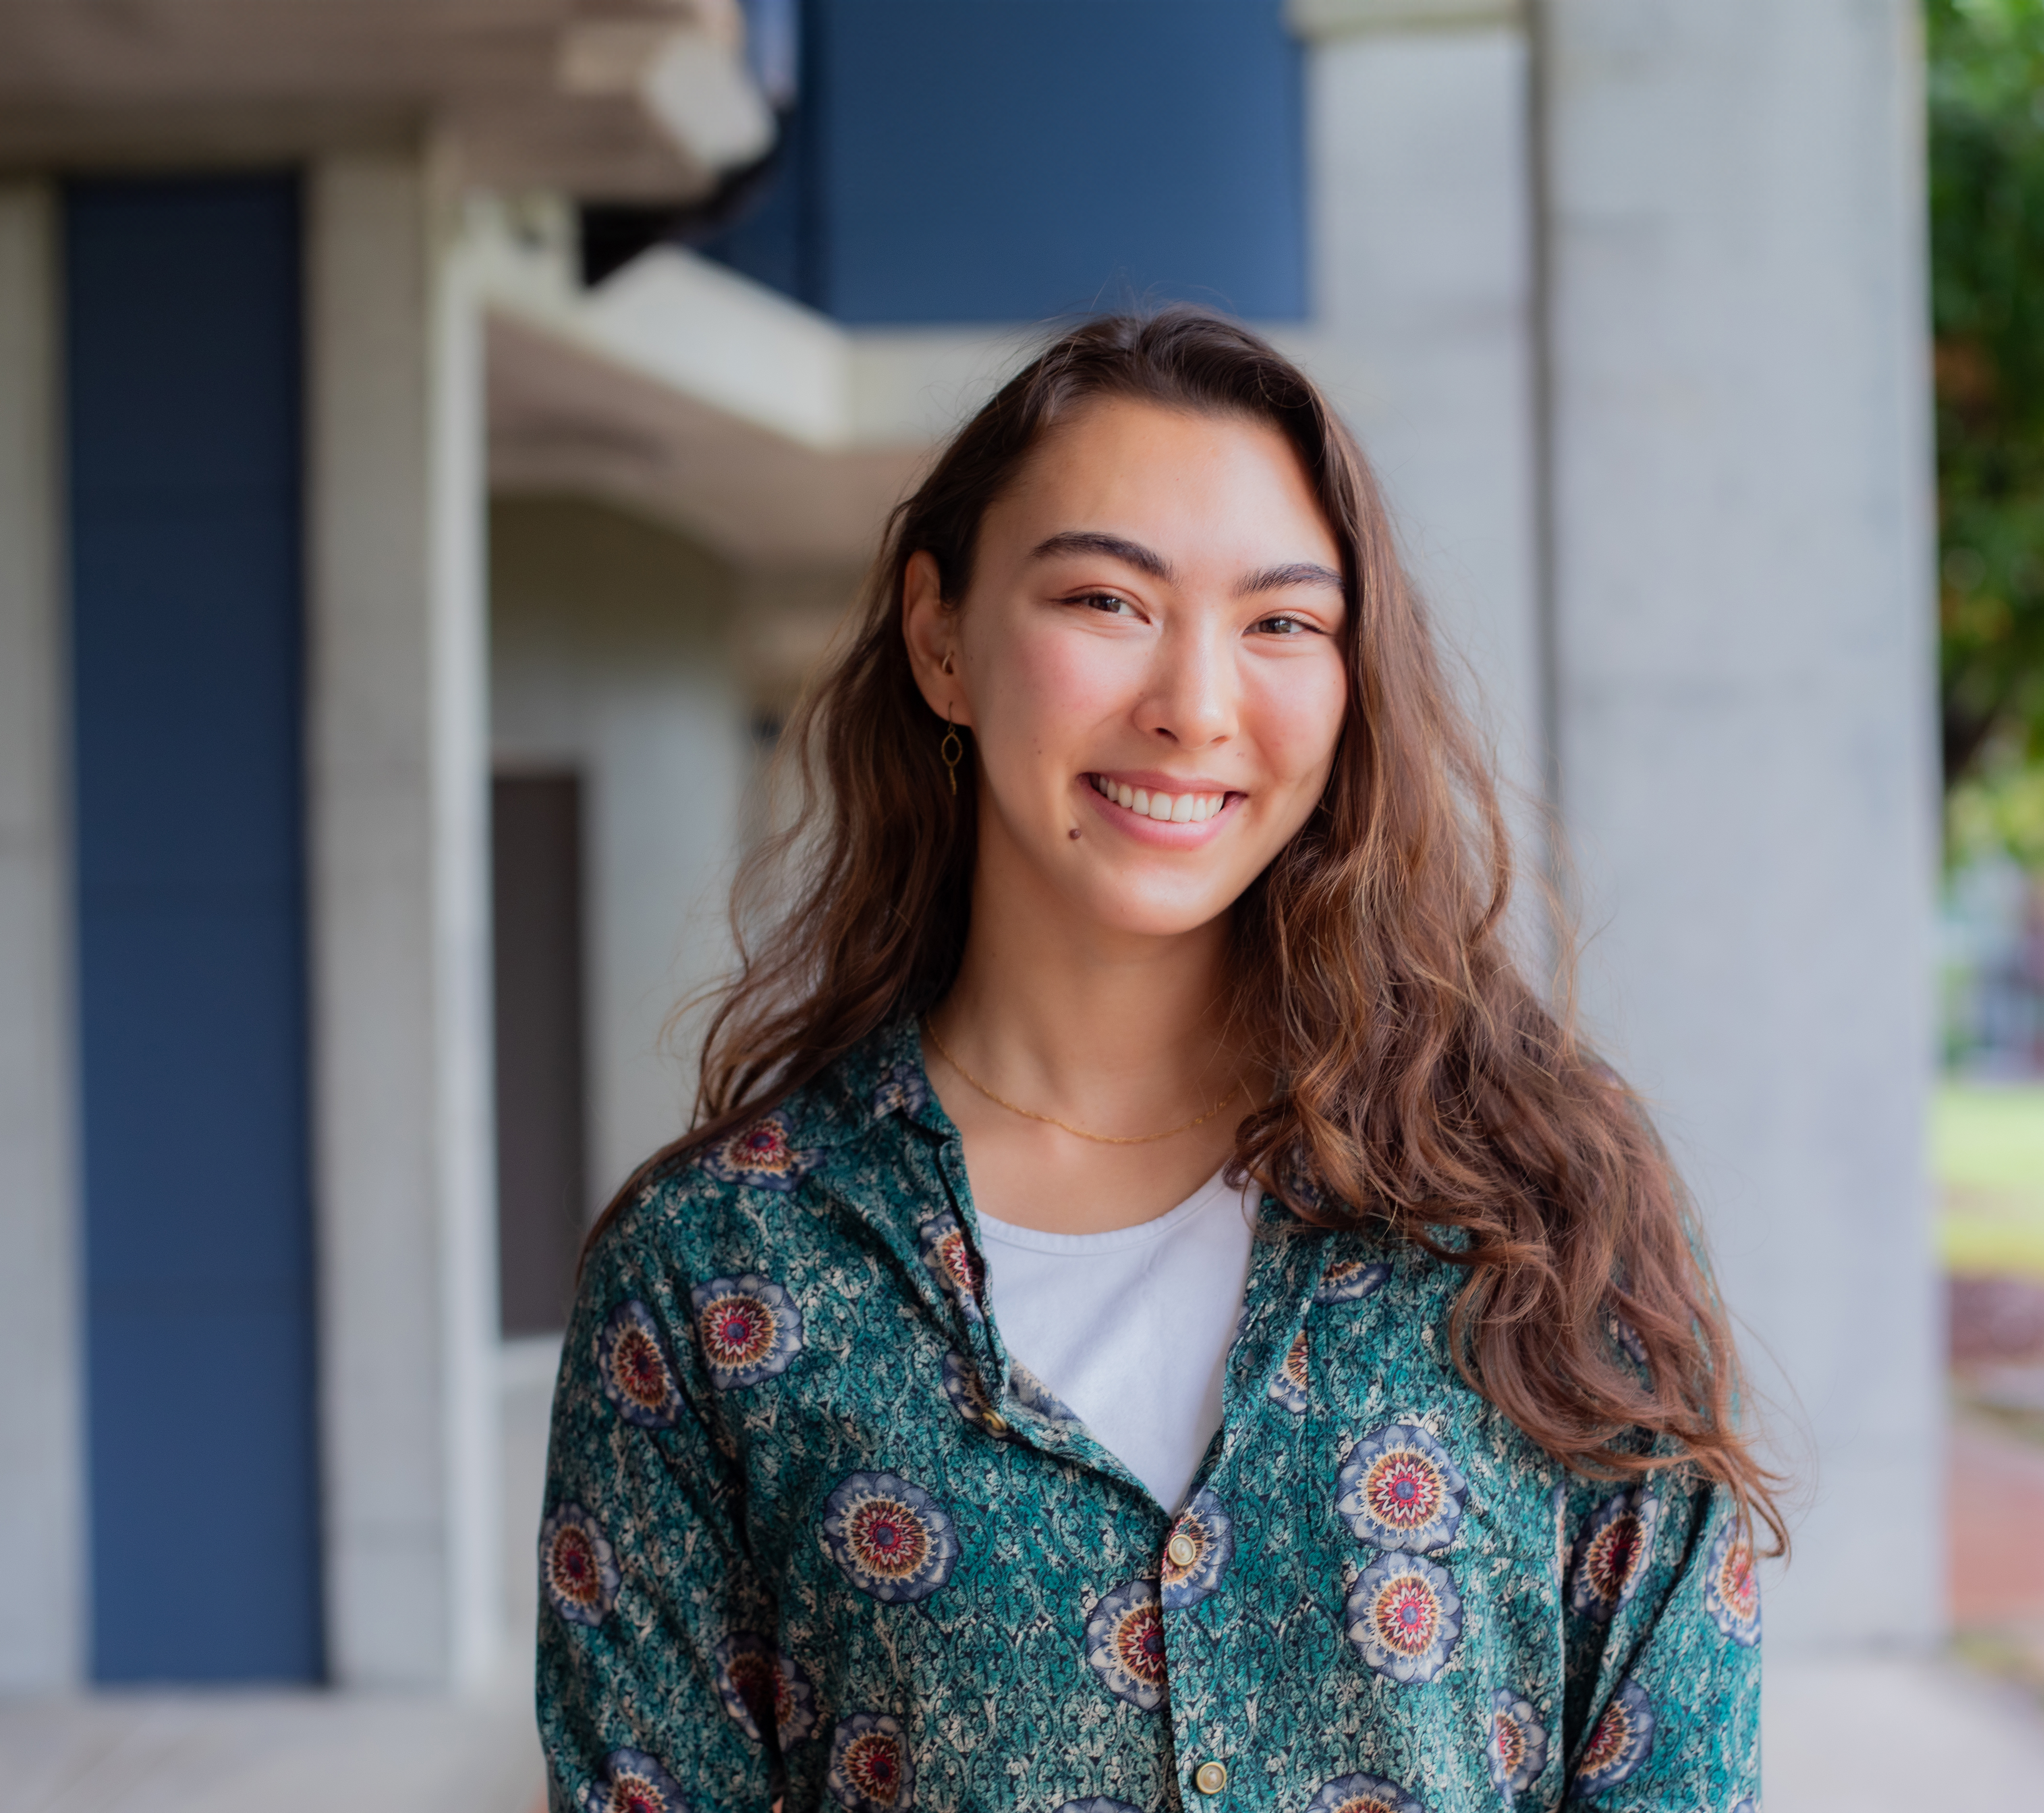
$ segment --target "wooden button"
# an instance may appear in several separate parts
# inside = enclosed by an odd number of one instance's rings
[[[1226,1788],[1228,1777],[1226,1765],[1216,1761],[1210,1761],[1200,1765],[1193,1775],[1194,1785],[1201,1793],[1210,1796],[1220,1794]]]

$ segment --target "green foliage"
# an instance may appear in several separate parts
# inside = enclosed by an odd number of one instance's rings
[[[1941,687],[1946,781],[1955,786],[1972,771],[2044,762],[2044,0],[1927,0],[1931,236],[1941,529]]]
[[[1946,805],[1946,847],[1949,860],[1958,866],[2005,851],[2027,869],[2044,872],[2044,763],[2007,759],[1981,762],[1948,788]]]

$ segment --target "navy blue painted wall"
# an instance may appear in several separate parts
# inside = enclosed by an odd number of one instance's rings
[[[1303,129],[1299,49],[1281,24],[1281,0],[810,0],[805,10],[800,106],[779,180],[757,212],[702,249],[847,323],[1028,321],[1134,301],[1194,299],[1257,320],[1299,319],[1306,311]]]
[[[74,182],[63,207],[69,555],[72,605],[94,1673],[101,1680],[312,1680],[321,1669],[308,1138],[302,739],[302,331],[300,198],[292,176]]]

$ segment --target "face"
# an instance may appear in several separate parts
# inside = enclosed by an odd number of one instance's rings
[[[1347,701],[1340,551],[1289,441],[1262,423],[1116,401],[1092,403],[1055,428],[982,522],[970,592],[953,609],[939,597],[935,562],[918,554],[905,586],[904,624],[920,686],[934,711],[970,728],[980,806],[981,876],[991,867],[1105,928],[1162,936],[1185,932],[1220,919],[1313,812],[1330,773]]]

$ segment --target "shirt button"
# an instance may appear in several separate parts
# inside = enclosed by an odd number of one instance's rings
[[[1193,1781],[1196,1788],[1202,1794],[1211,1796],[1220,1794],[1226,1788],[1228,1777],[1226,1765],[1216,1761],[1210,1761],[1200,1765],[1194,1773]]]
[[[1167,1555],[1174,1565],[1181,1568],[1189,1567],[1197,1559],[1198,1546],[1189,1535],[1180,1533],[1172,1537],[1167,1546]]]

